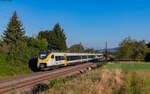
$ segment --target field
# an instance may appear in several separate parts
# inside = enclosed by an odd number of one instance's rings
[[[134,62],[128,63],[122,62],[118,62],[120,63],[109,64],[108,63],[107,68],[111,70],[116,69],[121,69],[125,71],[134,70],[150,70],[150,63],[139,63],[141,62],[138,63]]]
[[[92,70],[86,73],[81,75],[64,78],[58,78],[54,80],[51,80],[47,90],[46,89],[43,93],[42,91],[41,94],[150,94],[150,63],[132,63],[134,62],[127,63],[119,62],[121,63],[117,63],[113,62],[115,63],[108,63],[108,64],[94,70]]]

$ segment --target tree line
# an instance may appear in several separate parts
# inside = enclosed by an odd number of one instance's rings
[[[150,61],[150,43],[147,43],[143,40],[139,40],[139,41],[132,39],[129,37],[125,38],[119,45],[119,49],[118,47],[116,54],[116,59],[119,60],[130,60],[145,61]]]

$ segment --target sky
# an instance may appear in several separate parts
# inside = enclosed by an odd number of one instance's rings
[[[108,44],[108,47],[111,48],[117,47],[120,42],[125,38],[129,36],[133,39],[140,40],[145,40],[150,43],[150,0],[0,0],[0,34],[4,33],[3,32],[7,27],[10,18],[15,10],[16,10],[19,17],[19,20],[21,20],[26,31],[26,35],[31,36],[35,36],[42,30],[51,30],[56,23],[60,23],[61,27],[64,29],[67,39],[67,45],[69,46],[73,44],[79,43],[81,42],[85,47],[86,48],[90,48],[101,49],[105,47],[105,43],[107,40]]]

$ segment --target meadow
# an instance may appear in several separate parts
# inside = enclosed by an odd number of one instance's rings
[[[114,63],[108,63],[108,64],[98,68],[94,70],[89,71],[84,74],[71,77],[67,78],[58,78],[54,80],[50,80],[49,89],[48,89],[43,92],[40,93],[43,94],[150,94],[150,63],[137,62],[133,63],[133,62],[128,63],[124,63],[122,62],[118,63],[112,62]]]
[[[142,62],[119,62],[115,63],[109,64],[108,63],[107,68],[111,70],[116,69],[122,69],[123,71],[134,70],[150,70],[150,63]]]

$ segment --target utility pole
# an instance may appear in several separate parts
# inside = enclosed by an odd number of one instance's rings
[[[108,55],[107,46],[107,39],[106,41],[105,48],[106,46],[105,50],[106,60],[106,63],[108,59]]]

